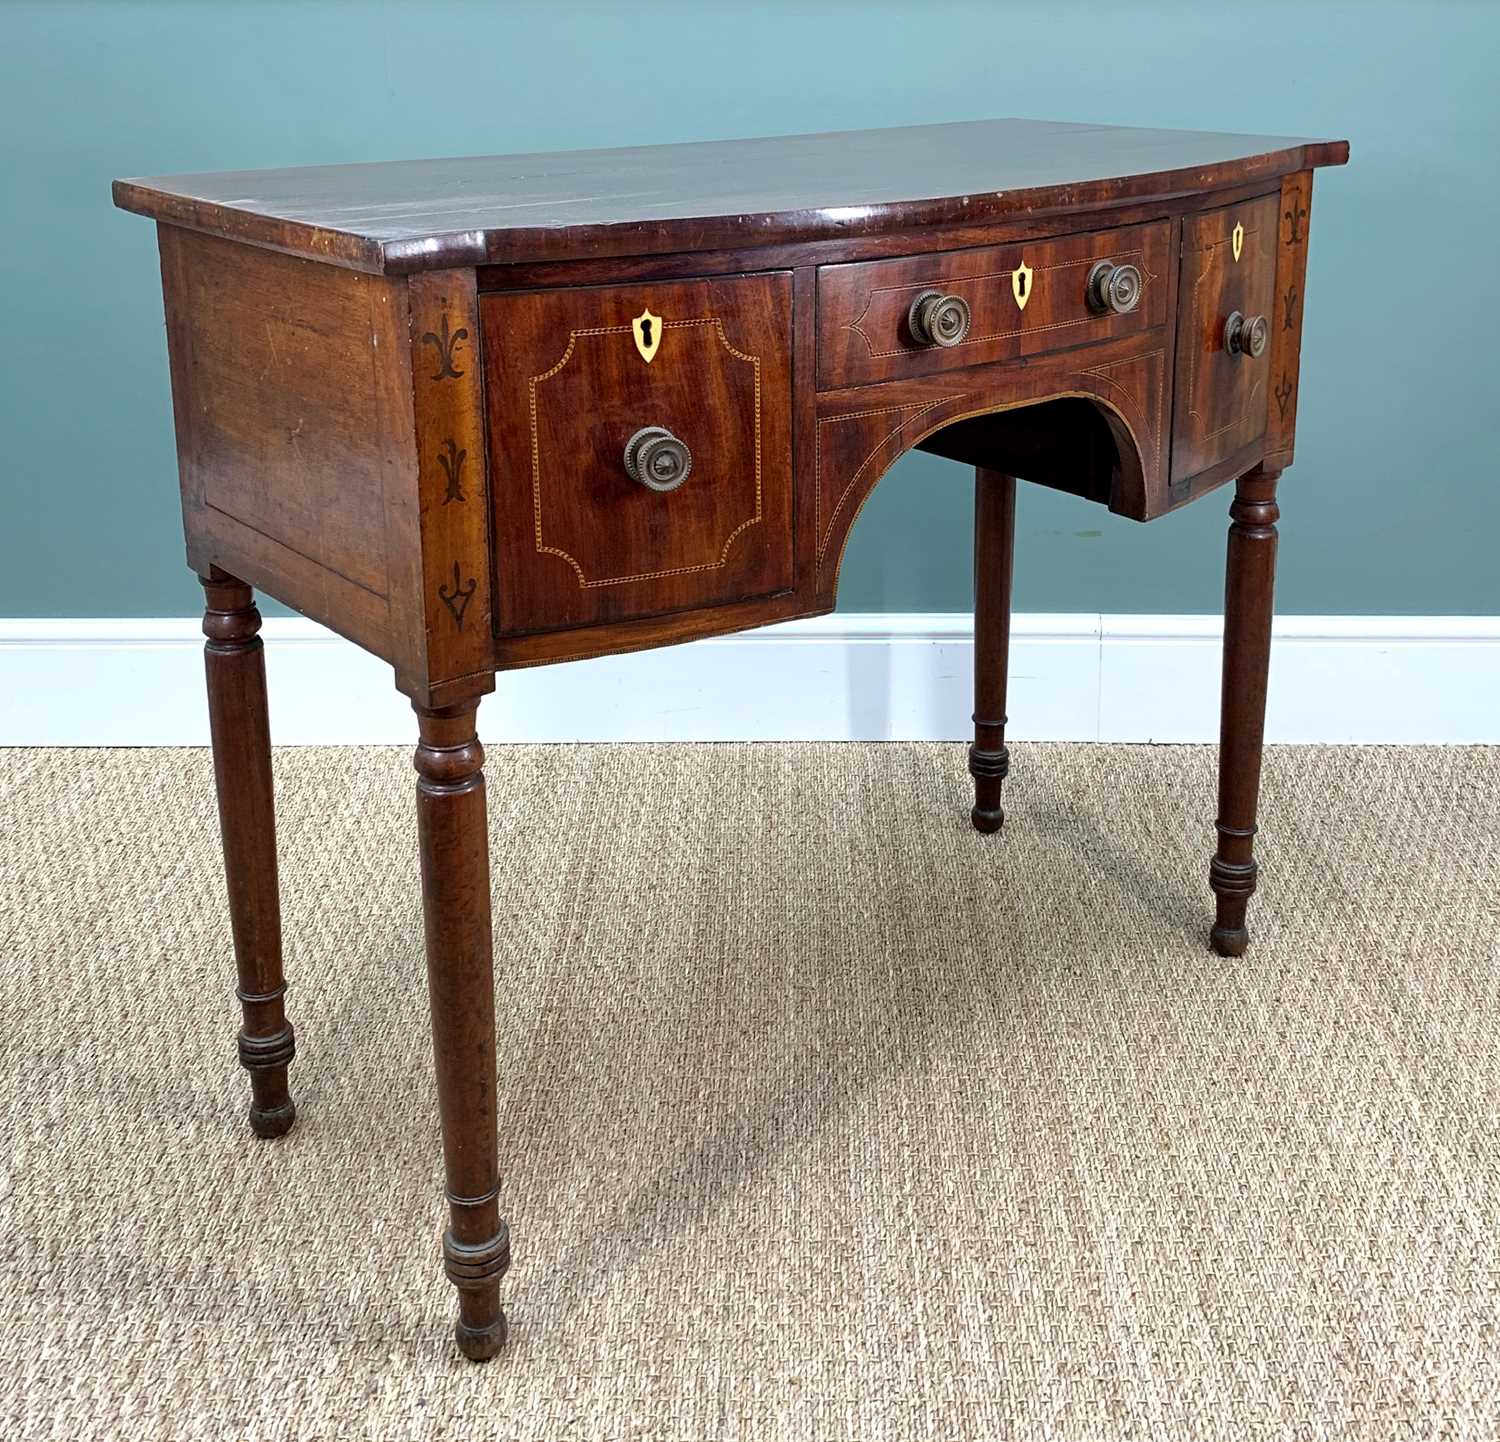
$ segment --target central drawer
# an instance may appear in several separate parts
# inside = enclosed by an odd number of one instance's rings
[[[1169,301],[1170,223],[1163,221],[1030,242],[820,267],[818,282],[818,378],[822,390],[1040,354],[1132,334],[1166,322]],[[922,334],[922,319],[913,311],[927,295],[956,302],[950,314],[967,314],[967,329],[961,336]],[[1103,287],[1116,270],[1121,271],[1113,297],[1090,292],[1091,276]],[[1128,266],[1138,283],[1132,300],[1128,291]]]
[[[765,596],[790,587],[792,579],[790,396],[791,283],[787,272],[699,280],[483,295],[481,313],[493,502],[497,631],[509,635],[648,616]]]

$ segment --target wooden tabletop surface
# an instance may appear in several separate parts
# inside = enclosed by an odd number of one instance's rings
[[[1348,159],[1347,142],[1007,119],[961,123],[617,149],[212,173],[115,181],[115,204],[155,218],[375,273],[399,273],[461,265],[805,241],[961,222],[999,221],[1241,184]]]

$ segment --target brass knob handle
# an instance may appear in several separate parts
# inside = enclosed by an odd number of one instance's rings
[[[1227,352],[1233,355],[1246,355],[1258,359],[1265,351],[1268,345],[1269,329],[1265,316],[1246,317],[1236,310],[1226,319],[1224,344]]]
[[[1136,266],[1103,260],[1095,264],[1089,272],[1086,289],[1087,298],[1091,309],[1103,313],[1126,314],[1136,309],[1141,298],[1142,282],[1140,271]]]
[[[908,325],[913,336],[919,343],[950,347],[957,345],[963,340],[969,330],[971,317],[969,304],[957,295],[946,295],[937,291],[922,292],[913,302],[908,313]]]
[[[657,492],[670,492],[681,486],[691,472],[692,458],[688,446],[664,427],[646,426],[635,432],[626,444],[624,452],[624,469],[632,479]]]

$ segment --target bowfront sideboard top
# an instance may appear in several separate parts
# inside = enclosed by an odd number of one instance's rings
[[[1004,120],[677,146],[118,180],[115,203],[157,220],[188,561],[204,580],[210,709],[255,1129],[272,1137],[292,1125],[266,706],[254,586],[385,658],[417,711],[418,814],[433,1026],[450,1214],[444,1263],[461,1296],[458,1343],[471,1358],[492,1357],[506,1338],[498,1287],[511,1251],[500,1215],[487,838],[476,708],[501,671],[688,640],[833,609],[849,529],[882,474],[914,447],[976,468],[974,827],[1001,826],[1015,479],[1042,483],[1147,522],[1231,481],[1217,845],[1208,876],[1217,901],[1211,945],[1226,957],[1244,952],[1270,643],[1278,478],[1295,451],[1313,169],[1347,160],[1345,142]]]
[[[189,561],[249,580],[390,661],[405,692],[429,704],[489,690],[493,671],[681,640],[832,609],[845,538],[871,486],[914,445],[1079,493],[1146,520],[1266,459],[1285,466],[1292,454],[1311,167],[1347,158],[1341,142],[1002,120],[897,129],[562,154],[368,164],[115,182],[116,203],[159,221]],[[678,487],[633,479],[624,451],[640,431],[656,466],[689,465]],[[634,327],[659,326],[654,346],[637,345]]]
[[[117,205],[153,218],[381,275],[502,263],[857,239],[934,227],[1021,220],[1242,185],[1348,160],[1347,142],[1003,119],[911,127],[587,151],[422,160],[120,180],[113,189]]]

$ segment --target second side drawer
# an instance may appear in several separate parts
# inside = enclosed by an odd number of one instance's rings
[[[1162,221],[1037,241],[821,267],[818,274],[818,387],[829,389],[1038,354],[1136,333],[1166,321],[1168,308],[1170,222]],[[1101,262],[1134,268],[1140,283],[1134,306],[1120,314],[1089,298],[1089,278]],[[914,323],[913,306],[929,295],[956,300],[956,314],[967,310],[967,331],[952,344],[942,345],[922,334],[920,316]]]
[[[1265,324],[1274,311],[1279,221],[1279,196],[1268,196],[1187,216],[1183,223],[1172,463],[1173,481],[1179,483],[1225,460],[1264,435],[1268,420],[1270,355],[1269,336],[1253,351],[1227,345],[1230,317]]]

